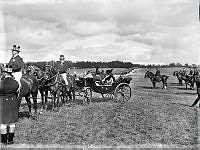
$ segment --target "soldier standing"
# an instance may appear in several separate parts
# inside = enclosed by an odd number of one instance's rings
[[[1,143],[6,144],[12,144],[13,142],[15,128],[15,124],[18,120],[18,110],[17,95],[17,91],[19,87],[19,85],[17,81],[13,78],[12,73],[12,68],[8,68],[8,67],[3,69],[3,75],[0,81],[0,104],[1,102],[0,109],[1,116],[0,119],[1,139]]]
[[[22,68],[24,68],[25,62],[24,64],[23,58],[19,56],[20,48],[20,46],[13,45],[13,48],[11,49],[12,51],[12,57],[9,62],[8,65],[11,66],[12,66],[13,74],[13,75],[15,79],[19,84],[19,88],[21,87],[20,78],[21,80],[22,74]]]

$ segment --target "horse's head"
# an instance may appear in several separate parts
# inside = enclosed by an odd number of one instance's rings
[[[149,75],[150,71],[148,70],[145,74],[144,78],[147,78]]]

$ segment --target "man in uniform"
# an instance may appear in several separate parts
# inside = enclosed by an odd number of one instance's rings
[[[159,68],[156,68],[156,72],[155,75],[157,80],[161,80],[161,74]]]
[[[60,61],[59,61],[55,64],[55,68],[56,67],[63,78],[65,82],[66,85],[68,85],[67,76],[67,71],[69,71],[69,68],[66,61],[65,62],[65,58],[64,55],[60,55],[60,59],[59,57]]]
[[[19,87],[19,86],[18,82],[14,79],[11,73],[12,73],[12,68],[8,68],[8,65],[7,68],[4,68],[3,73],[3,75],[0,81],[0,115],[1,113],[0,121],[1,139],[1,143],[6,144],[12,144],[13,142],[15,128],[15,124],[18,120],[18,110],[17,95],[17,91]]]
[[[9,62],[8,65],[11,66],[12,66],[13,74],[13,75],[15,79],[19,84],[19,90],[21,86],[20,80],[22,76],[22,68],[24,68],[25,62],[24,64],[23,58],[19,56],[20,48],[20,46],[13,45],[13,48],[11,49],[12,51],[12,57]]]

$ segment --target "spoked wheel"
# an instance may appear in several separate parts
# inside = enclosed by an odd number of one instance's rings
[[[131,90],[130,86],[126,83],[122,83],[118,85],[115,89],[114,95],[117,102],[125,102],[129,100],[130,100],[131,96]]]
[[[86,105],[90,103],[91,103],[92,96],[92,92],[91,88],[87,87],[88,88],[85,88],[83,92],[84,92],[83,97],[83,104]]]

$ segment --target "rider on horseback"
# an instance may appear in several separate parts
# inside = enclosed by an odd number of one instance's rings
[[[56,67],[63,78],[65,82],[66,85],[68,85],[67,76],[67,72],[69,69],[69,67],[66,61],[65,62],[65,58],[64,55],[60,55],[60,59],[59,57],[60,61],[59,61],[55,64],[55,68]]]
[[[156,71],[155,76],[158,81],[161,77],[161,74],[159,68],[156,68]]]
[[[19,56],[20,48],[20,46],[13,45],[13,48],[11,49],[12,51],[12,57],[9,62],[8,65],[8,66],[12,66],[13,74],[13,75],[15,79],[19,84],[19,91],[21,87],[21,85],[20,80],[22,76],[22,69],[24,68],[25,64],[22,57]]]

